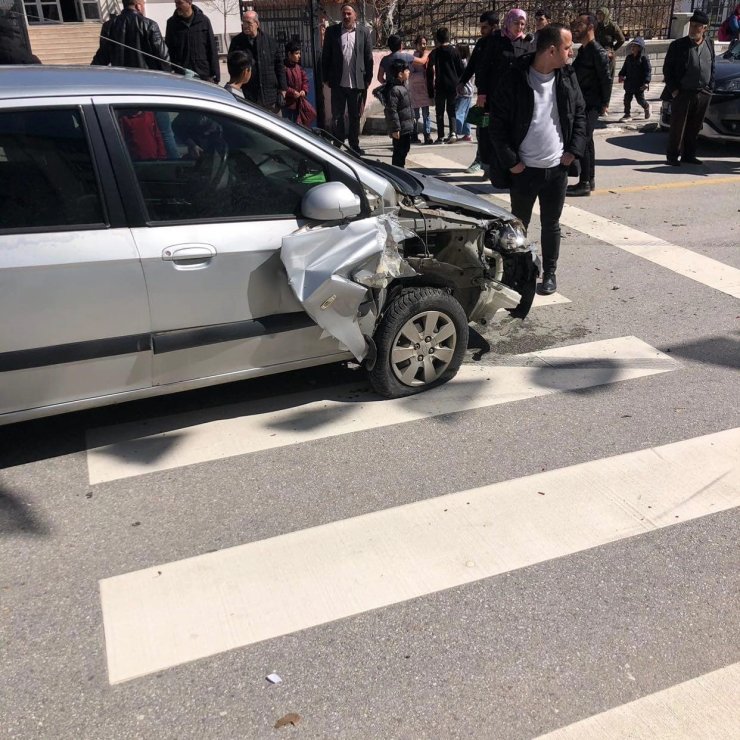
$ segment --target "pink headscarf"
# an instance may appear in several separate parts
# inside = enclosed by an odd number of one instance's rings
[[[502,28],[502,33],[508,38],[513,41],[523,38],[524,34],[523,32],[519,32],[514,36],[509,29],[510,22],[514,20],[522,19],[526,22],[527,17],[526,12],[521,9],[515,8],[512,9],[506,14]]]

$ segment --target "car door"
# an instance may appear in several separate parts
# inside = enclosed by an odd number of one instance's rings
[[[145,281],[133,238],[125,223],[114,180],[106,165],[107,157],[92,108],[71,100],[52,104],[47,98],[36,101],[3,102],[0,112],[0,316],[0,415],[42,408],[144,388],[151,386],[151,356],[150,325]]]
[[[360,189],[352,174],[314,155],[307,144],[289,140],[290,133],[245,109],[185,99],[172,99],[166,104],[156,98],[148,101],[105,103],[111,127],[116,130],[123,149],[126,171],[121,173],[138,197],[142,221],[132,229],[147,280],[154,336],[154,384],[164,384],[259,369],[336,355],[340,345],[311,321],[291,290],[279,256],[283,237],[296,231],[303,221],[298,217],[302,196],[315,185],[337,177]]]

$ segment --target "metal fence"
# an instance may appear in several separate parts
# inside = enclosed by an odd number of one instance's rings
[[[532,31],[534,13],[537,8],[548,7],[554,21],[569,24],[578,13],[589,8],[593,13],[598,6],[604,4],[610,9],[612,18],[622,29],[627,37],[642,36],[647,39],[657,39],[668,38],[674,6],[673,0],[618,0],[604,3],[597,0],[578,2],[574,0],[525,0],[521,2],[487,2],[479,0],[399,0],[395,3],[384,0],[377,0],[367,4],[375,9],[376,40],[382,44],[389,33],[401,33],[408,42],[421,32],[431,38],[438,27],[448,27],[454,41],[469,43],[477,39],[479,17],[482,12],[493,9],[502,20],[508,10],[517,7],[527,12]]]
[[[712,33],[716,33],[716,29],[721,25],[723,21],[733,13],[735,8],[738,3],[737,0],[692,0],[692,10],[702,10],[709,16],[709,25]]]

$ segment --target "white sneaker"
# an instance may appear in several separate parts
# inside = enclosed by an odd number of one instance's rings
[[[629,114],[624,114],[619,120],[619,122],[627,122],[632,120],[632,116]]]
[[[457,138],[456,134],[450,134],[446,140],[445,139],[445,143],[450,144],[456,143],[458,139]]]
[[[649,103],[646,103],[646,105],[644,108],[644,117],[647,121],[651,116],[651,107]]]

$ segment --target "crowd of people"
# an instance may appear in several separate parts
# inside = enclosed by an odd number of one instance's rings
[[[535,202],[539,201],[543,266],[540,293],[551,294],[557,289],[556,273],[560,244],[560,219],[566,196],[590,196],[596,182],[594,131],[599,117],[608,113],[616,69],[615,54],[627,41],[605,6],[594,13],[581,11],[569,26],[554,22],[548,9],[536,10],[534,31],[528,34],[526,12],[516,8],[507,13],[501,25],[493,11],[480,15],[480,37],[470,55],[464,45],[452,46],[448,28],[437,29],[435,48],[427,53],[425,37],[418,37],[412,59],[402,59],[400,43],[394,38],[395,55],[390,64],[390,85],[394,94],[386,96],[386,118],[393,143],[393,164],[403,166],[412,141],[418,141],[419,110],[424,118],[424,143],[431,143],[428,106],[433,100],[437,119],[437,143],[454,142],[461,133],[465,136],[461,121],[470,119],[471,79],[477,89],[478,128],[476,157],[468,172],[486,169],[495,188],[510,190],[512,213],[528,227]],[[707,35],[709,18],[701,11],[693,12],[687,36],[670,43],[664,66],[665,88],[660,98],[671,101],[672,110],[666,162],[672,166],[702,164],[696,157],[696,143],[714,84],[714,45]],[[616,78],[624,87],[624,113],[620,121],[631,120],[633,99],[642,109],[645,120],[651,117],[651,107],[644,96],[653,74],[642,37],[630,40],[627,54]],[[408,78],[418,75],[425,66],[426,92],[411,84],[404,94]],[[444,137],[445,112],[450,134]],[[579,178],[573,185],[567,185],[570,176]],[[574,56],[574,42],[580,45]]]
[[[501,24],[493,10],[480,15],[480,36],[472,50],[465,44],[453,44],[449,28],[437,28],[432,49],[425,34],[415,37],[412,51],[404,51],[401,36],[388,37],[389,53],[381,60],[377,74],[392,150],[392,164],[403,168],[412,143],[437,144],[472,141],[471,123],[477,127],[477,152],[468,172],[486,170],[494,186],[510,190],[512,212],[527,226],[539,200],[543,262],[542,294],[554,293],[560,242],[560,217],[566,196],[589,196],[596,183],[594,133],[598,118],[608,112],[616,69],[615,54],[627,41],[605,6],[595,12],[581,11],[569,26],[555,22],[547,8],[536,10],[532,29],[523,9],[509,9]],[[220,76],[215,42],[208,17],[189,0],[177,0],[163,39],[155,21],[145,18],[140,0],[124,0],[124,10],[105,24],[93,64],[169,69],[218,84]],[[301,44],[296,38],[283,47],[262,30],[257,12],[244,12],[241,33],[232,38],[227,59],[229,79],[225,86],[232,94],[308,127],[317,116],[309,100],[309,83],[301,64]],[[672,102],[672,112],[666,159],[669,165],[701,164],[696,157],[696,142],[714,85],[714,45],[707,35],[708,17],[701,11],[693,12],[687,36],[670,43],[663,70],[666,85],[661,98]],[[341,21],[324,30],[321,76],[330,89],[331,121],[334,136],[359,154],[361,113],[373,78],[373,45],[369,28],[359,22],[354,4],[341,5]],[[624,87],[624,114],[621,120],[630,120],[633,99],[649,119],[652,110],[644,95],[653,75],[642,38],[632,39],[617,78]],[[436,139],[432,139],[431,106],[436,112]],[[581,45],[574,56],[574,42]],[[569,186],[568,177],[579,178]]]

